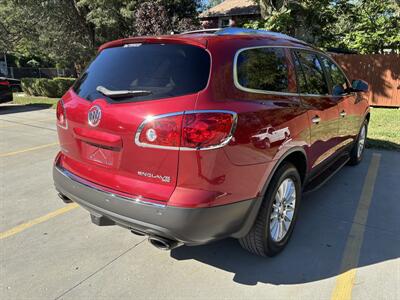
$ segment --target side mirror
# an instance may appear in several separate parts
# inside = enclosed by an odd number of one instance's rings
[[[368,83],[362,80],[353,80],[352,83],[352,90],[355,92],[368,92],[369,88],[369,87]]]

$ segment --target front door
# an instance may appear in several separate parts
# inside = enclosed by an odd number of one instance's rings
[[[337,102],[335,98],[331,97],[325,73],[317,54],[310,51],[294,50],[293,54],[298,82],[298,87],[303,105],[307,108],[310,127],[309,167],[312,169],[322,165],[334,157],[337,152],[338,145],[340,142],[338,138],[339,124],[339,111]]]
[[[321,54],[320,58],[325,70],[329,82],[333,100],[337,102],[340,116],[339,127],[339,138],[340,136],[342,146],[346,146],[355,140],[362,124],[363,118],[364,106],[361,102],[363,96],[350,91],[350,83],[340,68],[333,60]]]

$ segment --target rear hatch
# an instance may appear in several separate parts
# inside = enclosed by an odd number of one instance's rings
[[[210,70],[210,56],[206,50],[196,46],[173,43],[138,43],[103,49],[78,80],[71,90],[64,96],[62,102],[66,118],[66,124],[59,124],[58,131],[63,155],[62,163],[64,168],[85,179],[120,193],[161,201],[168,201],[176,185],[179,156],[179,151],[140,146],[135,143],[135,136],[142,122],[152,116],[194,110],[198,93],[207,87]]]

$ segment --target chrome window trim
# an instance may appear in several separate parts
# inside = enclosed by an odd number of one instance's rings
[[[235,54],[234,59],[233,69],[234,85],[240,90],[248,92],[255,93],[265,94],[289,96],[298,95],[297,93],[289,92],[283,92],[271,91],[256,89],[245,87],[240,84],[238,78],[237,61],[239,56],[242,52],[255,49],[274,48],[281,48],[285,56],[284,46],[251,46],[253,47],[248,47],[239,49]]]
[[[210,33],[215,33],[222,29],[222,28],[217,27],[219,28],[216,28],[205,29],[197,30],[185,31],[181,33],[178,33],[182,35],[189,34],[193,34]]]
[[[217,149],[223,147],[229,143],[232,139],[237,125],[237,113],[232,111],[226,110],[188,110],[190,111],[185,111],[163,114],[149,117],[142,122],[138,128],[135,135],[134,141],[137,146],[147,148],[152,148],[170,150],[195,151],[200,150],[210,150]],[[220,143],[216,145],[211,146],[202,148],[175,147],[171,146],[166,146],[154,145],[140,142],[139,139],[141,133],[145,125],[150,121],[155,120],[161,118],[182,115],[191,114],[195,113],[222,113],[231,114],[233,118],[233,122],[231,130],[228,136]]]
[[[117,193],[113,193],[105,189],[102,189],[101,186],[100,186],[80,177],[63,168],[59,166],[55,166],[55,167],[62,175],[71,180],[89,188],[106,194],[107,196],[108,197],[113,198],[117,198],[121,199],[138,204],[160,208],[165,208],[166,204],[155,203],[141,199],[138,197],[128,197],[120,195],[116,192]]]
[[[237,67],[237,63],[238,57],[241,52],[248,50],[264,48],[280,48],[284,50],[287,49],[292,49],[306,51],[314,53],[318,55],[323,55],[329,57],[321,51],[313,49],[310,49],[293,46],[282,46],[269,45],[265,46],[255,46],[242,48],[236,51],[234,58],[233,69],[233,74],[234,84],[237,89],[247,92],[254,93],[271,95],[290,96],[316,97],[338,97],[331,94],[312,94],[293,92],[278,92],[262,90],[248,88],[244,87],[240,84],[238,80]]]

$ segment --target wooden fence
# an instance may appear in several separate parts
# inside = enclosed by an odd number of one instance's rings
[[[334,54],[333,57],[347,74],[350,80],[357,79],[362,79],[369,83],[370,87],[369,99],[371,106],[400,107],[400,54],[376,54],[364,55],[342,54]]]

